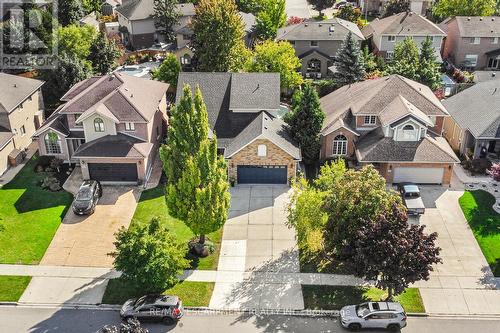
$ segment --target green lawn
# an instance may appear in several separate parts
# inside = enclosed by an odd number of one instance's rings
[[[7,302],[17,302],[23,293],[32,278],[28,276],[0,276],[0,301]]]
[[[377,288],[373,288],[346,286],[326,286],[302,285],[302,289],[304,300],[305,309],[340,310],[343,306],[348,305],[357,304],[368,301],[378,301],[384,299],[386,296],[385,292]],[[413,313],[424,313],[425,310],[418,288],[408,288],[404,293],[394,298],[394,300],[400,302],[404,308],[406,312]]]
[[[155,216],[159,217],[171,232],[175,233],[178,239],[186,243],[195,236],[188,227],[181,221],[176,219],[169,215],[164,196],[164,185],[159,185],[158,187],[142,192],[142,194],[137,207],[133,218],[131,227],[137,224],[138,225],[149,222]],[[217,267],[222,234],[222,230],[212,233],[207,236],[215,245],[215,252],[207,257],[205,258],[190,258],[192,263],[193,268],[204,270],[215,270]]]
[[[165,291],[165,294],[175,295],[179,296],[182,301],[184,306],[199,307],[208,307],[215,283],[211,282],[187,282],[180,282],[172,288]],[[102,300],[102,304],[123,304],[127,299],[135,297],[142,296],[144,293],[140,291],[136,291],[133,287],[129,286],[123,279],[111,279],[109,282]]]
[[[48,173],[34,173],[37,158],[36,154],[24,167],[11,182],[0,188],[0,222],[3,226],[0,236],[0,263],[21,264],[37,264],[41,259],[52,239],[73,198],[71,194],[64,191],[52,192],[43,189],[38,185]]]
[[[476,191],[466,191],[463,196],[459,199],[459,203],[467,220],[486,259],[490,266],[493,273],[496,277],[500,277],[500,214],[496,213],[492,207],[495,202],[495,198],[486,191],[478,190]]]

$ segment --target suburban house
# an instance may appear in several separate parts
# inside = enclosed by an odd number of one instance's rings
[[[456,66],[469,70],[480,69],[500,69],[500,17],[469,17],[457,16],[446,20],[439,25],[447,32],[443,50],[443,58],[451,60]]]
[[[54,156],[68,163],[78,163],[81,167],[83,178],[116,183],[144,183],[148,178],[159,146],[163,139],[167,122],[167,106],[166,93],[169,85],[160,82],[117,73],[104,76],[92,77],[73,86],[61,99],[63,103],[33,135],[38,140],[40,155]]]
[[[101,10],[101,14],[111,16],[116,14],[116,12],[115,12],[118,7],[121,6],[122,1],[120,0],[103,0],[102,3]]]
[[[333,66],[333,58],[350,31],[353,37],[361,43],[364,39],[363,35],[356,24],[339,18],[334,18],[322,21],[306,21],[279,29],[277,35],[276,39],[288,41],[293,45],[295,52],[302,64],[301,71],[304,76],[308,78],[319,78],[327,76],[329,67]]]
[[[500,155],[500,79],[493,80],[479,83],[443,101],[444,105],[450,113],[451,117],[446,119],[444,127],[444,134],[453,149],[461,154],[465,154],[474,158],[484,157],[499,161]]]
[[[240,184],[247,183],[261,183],[286,184],[295,176],[301,156],[299,146],[291,140],[287,133],[284,121],[277,116],[280,109],[280,78],[278,73],[221,73],[181,72],[179,76],[176,97],[178,102],[182,95],[183,86],[187,84],[191,86],[193,90],[198,86],[206,104],[211,133],[217,136],[219,154],[223,154],[228,163],[229,178]]]
[[[359,4],[361,9],[363,13],[367,12],[373,14],[383,15],[385,11],[385,8],[389,0],[360,0]],[[433,0],[409,0],[410,6],[410,10],[415,13],[425,16],[432,6]]]
[[[326,116],[321,134],[321,148],[320,157],[324,160],[342,157],[348,160],[352,164],[360,166],[372,163],[389,183],[411,182],[429,184],[449,184],[454,166],[459,160],[446,140],[441,136],[445,119],[450,117],[444,106],[428,87],[398,75],[393,75],[344,86],[320,99],[322,108]]]
[[[161,42],[165,42],[162,35],[157,32],[153,16],[154,10],[154,0],[124,0],[123,5],[116,8],[117,15],[123,42],[124,44],[129,46],[134,49],[141,49],[151,47],[154,43]],[[188,24],[195,13],[194,5],[191,3],[183,3],[177,5],[180,14],[179,23],[174,28],[174,32],[183,28]]]
[[[424,17],[413,12],[404,12],[384,18],[373,20],[368,26],[364,27],[362,31],[365,38],[370,41],[373,52],[389,60],[393,57],[395,44],[402,41],[407,37],[412,38],[420,48],[423,41],[428,37],[432,37],[433,46],[437,59],[441,62],[440,56],[442,44],[446,34],[444,31],[435,24]]]
[[[41,89],[44,82],[37,80],[0,72],[0,175],[4,173],[10,166],[14,166],[22,160],[24,152],[32,142],[32,136],[43,121],[44,106]]]

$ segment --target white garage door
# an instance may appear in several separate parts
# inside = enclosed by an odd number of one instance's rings
[[[393,183],[408,182],[413,182],[419,184],[441,184],[443,178],[444,172],[444,168],[428,168],[406,167],[395,167],[393,173],[394,171],[394,178]]]

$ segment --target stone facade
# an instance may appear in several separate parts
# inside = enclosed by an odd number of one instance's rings
[[[273,143],[266,139],[258,139],[248,145],[232,156],[228,161],[228,171],[230,179],[237,179],[237,165],[287,165],[288,179],[295,178],[297,161],[286,152]],[[258,145],[266,145],[267,149],[267,153],[266,156],[258,156]]]

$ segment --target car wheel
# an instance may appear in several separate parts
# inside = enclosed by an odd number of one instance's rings
[[[398,332],[400,329],[399,325],[395,324],[392,324],[388,325],[387,329],[392,332]]]
[[[171,325],[175,324],[175,320],[173,318],[169,317],[164,317],[162,321],[163,321],[163,323],[170,326]]]
[[[349,330],[354,331],[359,331],[361,329],[361,325],[357,323],[352,323],[354,324],[349,324],[348,327]]]

